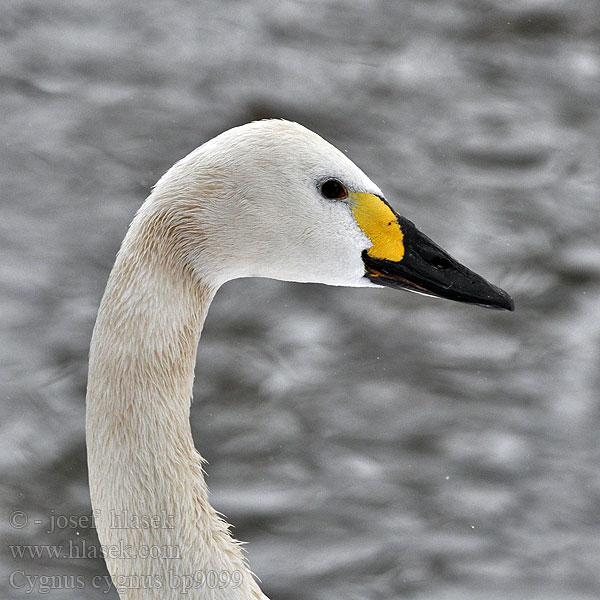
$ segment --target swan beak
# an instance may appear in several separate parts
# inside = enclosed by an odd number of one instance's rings
[[[363,252],[362,256],[365,267],[365,277],[376,284],[489,308],[514,311],[514,302],[507,292],[492,284],[457,261],[428,237],[419,231],[412,222],[399,215],[381,198],[368,194],[354,194],[352,207],[358,224],[374,244]],[[375,197],[381,204],[375,206]]]

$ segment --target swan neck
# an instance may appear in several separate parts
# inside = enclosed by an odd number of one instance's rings
[[[247,567],[238,545],[230,536],[228,526],[210,506],[202,468],[202,458],[194,447],[189,419],[197,346],[208,308],[216,290],[193,276],[176,245],[176,237],[167,225],[164,229],[141,212],[133,222],[117,257],[99,311],[91,342],[87,398],[86,431],[91,498],[101,545],[113,548],[129,547],[137,557],[105,554],[107,565],[116,587],[125,582],[120,596],[129,600],[179,598],[182,591],[180,585],[189,576],[203,577],[210,571],[221,573],[227,584],[219,591],[200,586],[186,592],[189,599],[212,598],[264,598]],[[157,523],[152,528],[115,527],[115,518]],[[162,547],[161,558],[139,558],[139,549]],[[147,578],[142,586],[138,585],[141,575]]]
[[[110,403],[112,411],[102,417],[108,420],[120,418],[122,411],[139,410],[144,416],[157,410],[183,413],[188,416],[192,389],[197,347],[207,312],[214,293],[210,287],[195,279],[184,265],[174,265],[159,242],[143,243],[147,229],[132,226],[119,253],[108,282],[100,307],[91,342],[88,404],[98,402]],[[104,385],[100,390],[94,386],[99,381]],[[190,433],[188,420],[185,434]]]

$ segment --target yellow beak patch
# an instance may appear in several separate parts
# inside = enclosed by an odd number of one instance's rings
[[[367,251],[368,255],[373,258],[383,259],[395,262],[401,261],[404,255],[403,232],[396,219],[396,215],[384,201],[376,195],[365,193],[351,192],[349,196],[349,202],[356,221],[360,228],[373,244]]]

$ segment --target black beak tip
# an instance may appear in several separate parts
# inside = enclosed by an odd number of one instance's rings
[[[514,300],[507,293],[506,301],[506,305],[505,307],[507,311],[513,312],[515,311],[515,307]]]
[[[490,302],[487,306],[500,310],[507,310],[514,313],[515,307],[514,301],[511,296],[505,291],[493,285],[492,287],[495,293],[494,297],[490,298]]]

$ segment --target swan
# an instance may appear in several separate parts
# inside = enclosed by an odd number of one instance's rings
[[[91,340],[87,394],[86,431],[90,492],[98,535],[110,575],[122,600],[182,598],[221,600],[265,599],[228,524],[209,503],[202,458],[193,442],[189,418],[197,346],[210,303],[222,283],[239,277],[265,277],[288,281],[359,287],[389,286],[421,294],[513,311],[511,296],[460,264],[387,203],[381,190],[344,154],[300,124],[281,120],[263,120],[233,128],[208,141],[175,164],[157,183],[134,217],[118,253],[103,296]]]

